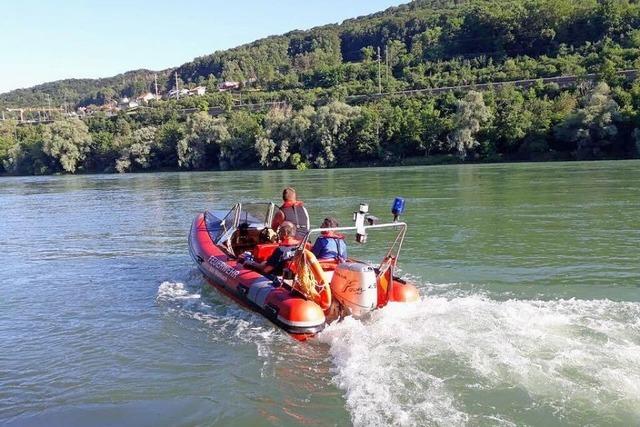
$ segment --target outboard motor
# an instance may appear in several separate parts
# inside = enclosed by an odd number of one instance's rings
[[[343,262],[338,265],[334,273],[330,284],[332,292],[333,298],[347,308],[354,317],[359,317],[375,309],[377,305],[377,285],[376,274],[372,267],[366,264],[355,262]]]

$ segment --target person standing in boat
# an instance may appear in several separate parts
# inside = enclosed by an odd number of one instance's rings
[[[284,221],[278,228],[279,245],[268,259],[260,263],[240,258],[239,261],[247,267],[267,275],[272,274],[277,276],[282,275],[284,267],[295,255],[297,248],[301,242],[295,239],[295,232],[296,228],[294,224],[288,221]]]
[[[312,249],[313,253],[319,261],[333,261],[342,262],[347,259],[347,247],[343,235],[330,231],[323,231],[321,234],[316,240]],[[335,228],[339,227],[338,221],[333,217],[326,217],[321,225],[321,228]]]
[[[282,199],[283,197],[283,203],[275,214],[272,220],[271,228],[277,230],[280,225],[286,221],[291,222],[295,227],[295,233],[296,237],[301,238],[307,233],[310,228],[309,215],[302,201],[298,201],[295,189],[291,187],[288,187],[283,190]]]

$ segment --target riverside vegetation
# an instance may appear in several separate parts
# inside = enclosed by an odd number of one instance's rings
[[[33,174],[130,171],[176,169],[191,170],[257,168],[322,168],[361,164],[407,164],[417,162],[636,158],[640,151],[640,82],[620,76],[620,70],[640,69],[640,4],[630,0],[485,0],[481,1],[419,0],[386,11],[306,31],[296,31],[198,58],[177,68],[158,72],[160,85],[166,92],[174,86],[173,72],[178,74],[181,85],[206,85],[210,92],[204,96],[152,102],[150,108],[108,116],[98,113],[80,119],[64,118],[49,124],[22,125],[10,120],[0,122],[0,174]],[[117,96],[133,96],[153,87],[154,72],[139,70],[109,79],[87,80],[64,80],[0,95],[0,107],[72,102],[77,106],[100,105]],[[541,82],[525,88],[512,85],[480,91],[459,89],[437,94],[372,96],[380,91],[390,93],[404,90],[544,78],[556,76],[578,76],[568,86]],[[221,81],[242,81],[242,103],[280,102],[274,107],[253,112],[234,107],[234,94],[214,90]],[[221,107],[222,113],[214,117],[207,112],[212,107]],[[597,73],[596,81],[584,78],[587,73]]]

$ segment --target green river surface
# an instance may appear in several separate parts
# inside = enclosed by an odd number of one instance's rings
[[[132,426],[261,425],[552,426],[557,425],[640,426],[640,161],[611,162],[477,165],[296,171],[255,171],[1,178],[0,186],[0,426]],[[392,304],[360,321],[350,318],[330,326],[312,341],[299,344],[258,314],[246,310],[209,288],[188,255],[187,236],[194,216],[205,209],[226,209],[237,201],[278,201],[283,186],[294,185],[317,225],[329,213],[348,226],[359,202],[368,202],[372,213],[387,220],[394,197],[406,197],[408,232],[400,260],[401,274],[418,285],[422,300],[411,304]],[[349,253],[376,263],[391,235],[372,235],[362,248],[349,236]]]

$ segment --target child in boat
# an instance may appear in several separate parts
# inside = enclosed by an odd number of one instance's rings
[[[286,265],[295,255],[297,247],[300,245],[300,242],[294,238],[296,230],[295,224],[285,220],[278,228],[279,246],[268,259],[260,263],[245,259],[241,257],[239,261],[247,267],[267,275],[269,274],[282,275],[283,269]]]
[[[316,240],[312,250],[317,259],[322,261],[333,260],[340,262],[347,260],[347,248],[344,240],[344,236],[331,231],[323,231],[321,234]],[[338,221],[333,217],[326,217],[321,225],[321,228],[335,228],[339,227]]]

